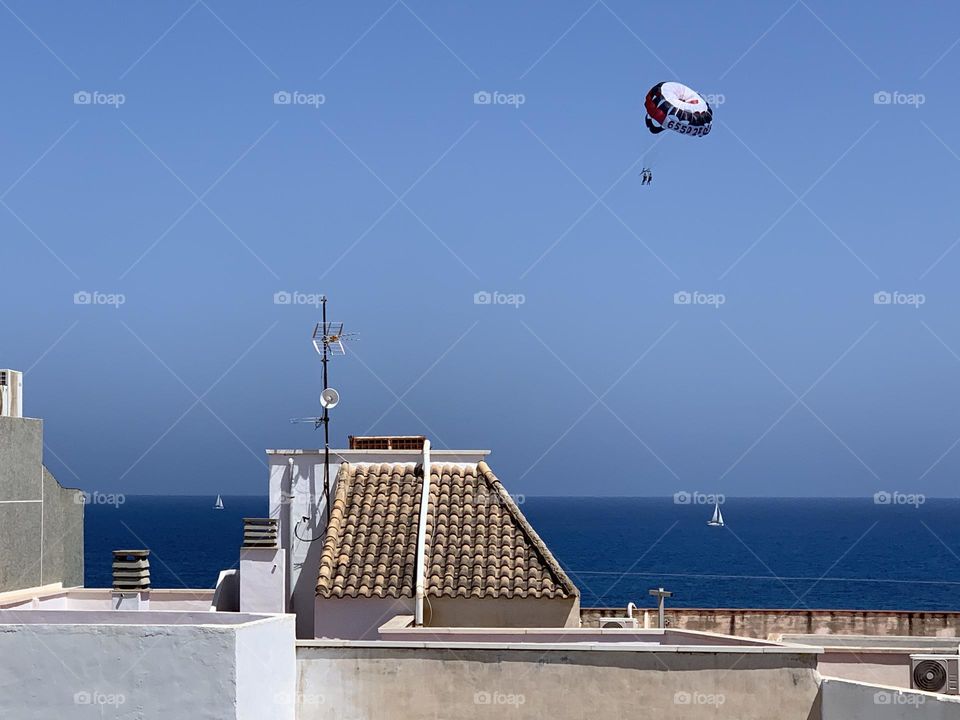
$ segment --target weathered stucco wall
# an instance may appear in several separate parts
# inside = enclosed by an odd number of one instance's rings
[[[958,720],[960,716],[960,698],[915,691],[905,691],[879,685],[871,685],[824,677],[821,688],[821,704],[822,720]]]
[[[42,584],[62,583],[64,587],[75,587],[84,585],[84,496],[80,490],[62,487],[49,471],[43,466],[43,557]]]
[[[960,612],[918,612],[831,610],[729,609],[693,609],[668,607],[664,616],[669,627],[765,639],[774,634],[844,634],[960,637]],[[581,621],[584,626],[596,626],[599,616],[624,615],[624,608],[588,608],[581,611]],[[656,624],[656,610],[648,610],[652,622]]]
[[[742,720],[817,720],[818,677],[815,668],[816,656],[755,653],[665,652],[608,650],[504,650],[452,648],[428,649],[399,648],[319,647],[301,644],[298,648],[298,720],[408,720],[412,718],[480,718],[507,717],[517,720],[581,720],[585,718],[657,718],[661,720],[690,720],[721,717]]]
[[[65,586],[83,585],[83,495],[77,490],[63,488],[42,464],[43,440],[43,422],[37,419],[0,417],[0,538],[0,592],[61,582]]]

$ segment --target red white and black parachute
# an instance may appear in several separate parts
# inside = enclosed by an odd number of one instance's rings
[[[699,137],[709,134],[712,128],[713,111],[706,99],[694,90],[678,82],[661,82],[650,89],[645,98],[646,124],[651,133],[656,134],[668,129],[684,135]]]

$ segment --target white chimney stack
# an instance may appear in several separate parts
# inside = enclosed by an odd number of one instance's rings
[[[23,417],[22,400],[22,372],[6,369],[0,369],[0,417],[14,417],[19,418]]]

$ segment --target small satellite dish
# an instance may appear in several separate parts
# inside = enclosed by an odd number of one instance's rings
[[[339,403],[340,399],[339,393],[334,388],[327,388],[320,394],[320,405],[325,409],[332,409]]]

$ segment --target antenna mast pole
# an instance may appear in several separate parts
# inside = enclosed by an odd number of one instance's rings
[[[325,525],[329,523],[330,512],[329,501],[329,411],[327,407],[323,407],[323,413],[322,420],[324,427],[324,462],[323,495],[325,507],[325,517],[326,521]],[[323,389],[325,392],[328,388],[328,347],[326,342],[323,342],[322,364],[323,382]],[[321,299],[322,303],[322,317],[323,327],[327,328],[327,320],[326,307],[327,299],[324,294]]]
[[[291,419],[292,423],[307,422],[313,423],[315,431],[323,424],[324,432],[324,457],[322,498],[325,505],[324,515],[328,524],[331,515],[330,502],[330,446],[329,425],[330,415],[329,410],[339,403],[339,395],[334,389],[329,387],[328,364],[333,357],[345,354],[344,341],[353,339],[355,333],[343,333],[343,323],[327,321],[327,295],[321,295],[322,321],[315,325],[312,338],[313,347],[320,356],[322,364],[322,389],[320,401],[323,410],[321,415],[312,417]]]

